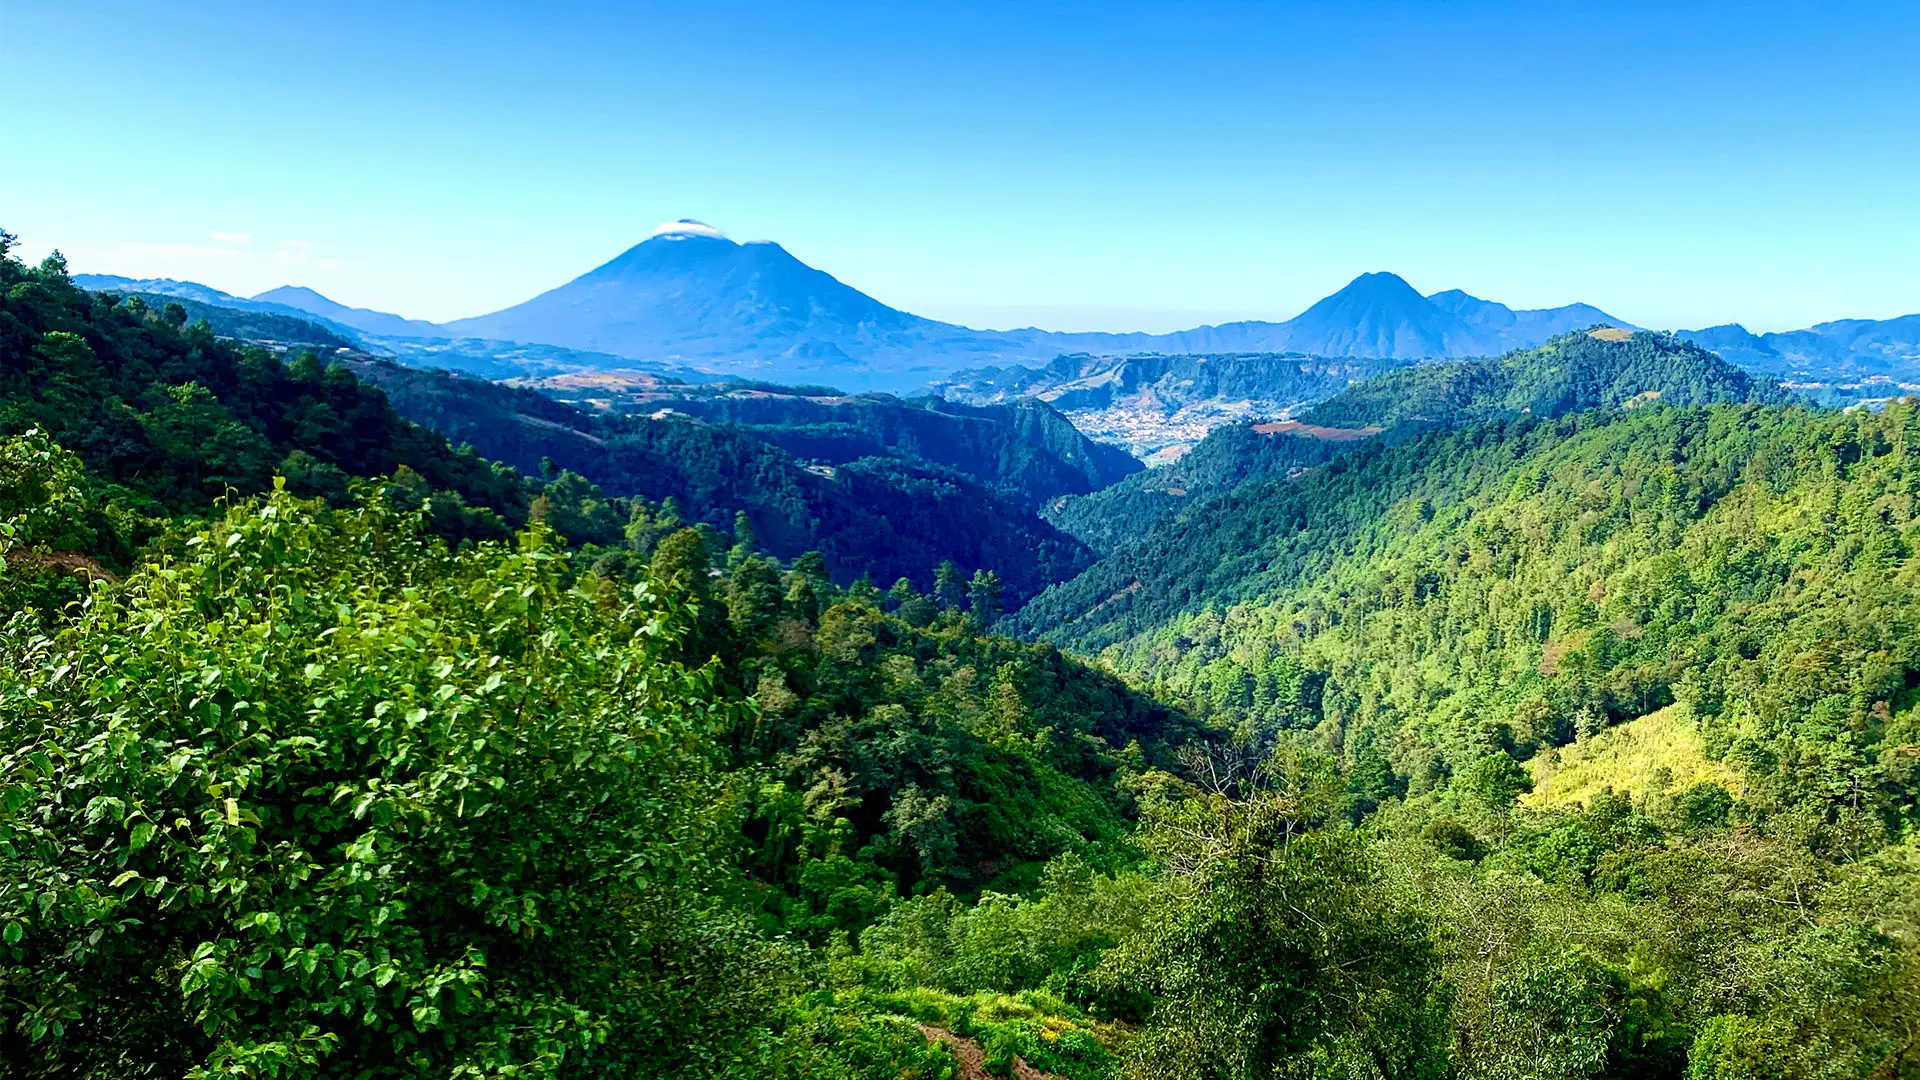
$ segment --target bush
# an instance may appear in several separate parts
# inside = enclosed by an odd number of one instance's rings
[[[328,513],[283,494],[239,508],[188,541],[184,560],[147,566],[53,637],[17,617],[0,634],[0,1057],[21,1076],[479,1076],[630,1075],[719,1066],[739,1051],[739,1016],[768,1008],[793,965],[703,901],[728,813],[712,767],[710,734],[729,720],[706,676],[664,659],[675,629],[644,593],[603,609],[589,593],[564,588],[564,561],[537,535],[453,553],[377,492],[352,513]]]

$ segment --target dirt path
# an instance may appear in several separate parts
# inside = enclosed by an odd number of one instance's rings
[[[950,1049],[960,1067],[960,1080],[996,1080],[983,1068],[984,1052],[977,1042],[969,1038],[958,1036],[946,1029],[922,1023],[917,1027],[929,1041],[939,1041]],[[1014,1064],[1014,1080],[1057,1080],[1052,1075],[1038,1071],[1016,1056]]]
[[[89,556],[81,553],[64,551],[38,552],[22,547],[15,547],[0,555],[0,559],[19,566],[30,567],[56,573],[84,577],[90,580],[104,580],[117,583],[118,578]]]

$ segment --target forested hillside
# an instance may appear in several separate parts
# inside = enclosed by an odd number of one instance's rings
[[[115,292],[126,301],[137,298],[150,310],[165,312],[167,305],[177,305],[184,310],[189,323],[205,322],[216,337],[232,339],[243,342],[258,341],[314,350],[324,353],[344,348],[357,348],[358,343],[316,322],[284,314],[227,307],[189,298],[133,291]]]
[[[1461,918],[1460,933],[1519,934],[1523,949],[1549,949],[1553,934],[1572,934],[1573,962],[1660,974],[1659,1024],[1749,1046],[1767,1071],[1703,1075],[1910,1075],[1917,1066],[1910,1024],[1920,987],[1911,917],[1920,899],[1910,838],[1920,812],[1920,609],[1914,588],[1920,499],[1920,405],[1897,404],[1881,415],[1756,406],[1654,408],[1506,421],[1370,447],[1293,478],[1271,477],[1184,512],[1019,614],[1030,633],[1103,655],[1123,674],[1255,746],[1309,743],[1345,761],[1348,791],[1416,882]],[[1624,740],[1668,739],[1658,755],[1620,751],[1578,801],[1515,805],[1515,798],[1571,761],[1574,746],[1616,727]],[[1798,929],[1768,910],[1791,888],[1803,888]],[[1420,846],[1437,846],[1467,865],[1420,871]],[[1536,905],[1519,926],[1488,908]],[[1458,1006],[1500,1009],[1498,995]]]
[[[1692,405],[1732,401],[1786,402],[1792,397],[1771,381],[1751,376],[1691,342],[1651,332],[1601,329],[1564,335],[1538,347],[1487,360],[1457,361],[1408,367],[1360,383],[1310,409],[1300,417],[1305,423],[1341,427],[1449,426],[1520,415],[1557,416],[1576,411],[1645,404]]]
[[[803,461],[774,445],[753,429],[677,416],[651,417],[590,413],[528,390],[374,361],[354,364],[364,378],[385,390],[401,412],[494,458],[537,473],[544,463],[579,474],[613,495],[674,502],[686,519],[726,530],[743,513],[766,549],[788,559],[810,550],[821,551],[834,578],[845,584],[863,576],[882,583],[906,576],[920,589],[931,589],[936,566],[952,559],[968,574],[981,569],[1000,575],[1011,607],[1092,562],[1086,547],[1040,520],[1028,507],[962,473],[913,458],[861,457],[828,466]]]
[[[1236,424],[1218,428],[1175,462],[1135,474],[1091,494],[1063,497],[1046,507],[1045,519],[1104,555],[1145,534],[1163,518],[1185,506],[1201,504],[1226,493],[1249,479],[1319,466],[1353,448],[1353,442],[1331,440],[1291,431],[1262,431],[1257,424]]]
[[[1606,329],[1567,335],[1534,349],[1518,351],[1494,360],[1450,362],[1402,367],[1354,383],[1292,422],[1231,425],[1214,430],[1185,457],[1086,497],[1065,499],[1048,508],[1047,519],[1104,554],[1144,535],[1168,514],[1225,495],[1241,482],[1318,466],[1373,439],[1394,443],[1423,431],[1520,416],[1551,417],[1577,411],[1655,403],[1786,402],[1793,397],[1772,381],[1750,377],[1690,343],[1657,334]]]
[[[32,270],[0,255],[0,434],[37,428],[82,458],[94,478],[125,488],[115,499],[130,511],[155,514],[205,511],[218,496],[262,492],[279,473],[300,493],[344,498],[350,478],[387,475],[404,466],[442,496],[437,511],[444,527],[500,536],[524,521],[535,492],[515,473],[454,446],[443,436],[402,419],[379,391],[307,354],[288,361],[261,349],[241,349],[216,338],[209,324],[189,321],[183,303],[155,309],[138,298],[88,292],[72,285],[57,255]]]
[[[888,394],[849,394],[825,387],[795,387],[730,380],[698,385],[655,377],[625,379],[605,374],[586,374],[522,381],[549,396],[587,408],[607,409],[627,414],[653,415],[664,410],[739,427],[801,459],[836,465],[870,457],[896,457],[952,469],[1031,507],[1059,495],[1097,491],[1143,467],[1121,449],[1088,439],[1055,409],[1035,401],[975,407],[936,397],[901,398]]]

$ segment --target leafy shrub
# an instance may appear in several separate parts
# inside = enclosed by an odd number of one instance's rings
[[[718,868],[710,854],[730,818],[712,766],[710,733],[730,720],[707,676],[662,658],[675,628],[643,591],[615,604],[564,586],[564,563],[539,535],[454,553],[377,495],[349,514],[325,513],[282,494],[239,508],[189,540],[183,560],[153,563],[53,636],[17,617],[0,634],[0,1056],[17,1076],[264,1076],[313,1071],[355,1076],[630,1075],[719,1066],[736,1053],[740,1014],[766,1008],[793,966],[701,898]]]

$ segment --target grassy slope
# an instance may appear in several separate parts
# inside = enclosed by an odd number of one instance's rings
[[[1702,783],[1716,783],[1737,795],[1741,789],[1737,774],[1724,763],[1708,758],[1698,725],[1684,706],[1672,705],[1564,747],[1547,750],[1527,764],[1536,788],[1521,798],[1521,804],[1535,808],[1587,805],[1604,790],[1640,799]]]

